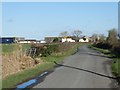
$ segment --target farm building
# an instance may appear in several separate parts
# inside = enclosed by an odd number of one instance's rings
[[[71,38],[62,38],[62,42],[74,42],[76,41]]]
[[[27,39],[23,40],[20,40],[16,43],[38,43],[37,40],[33,39]]]
[[[46,43],[50,43],[54,42],[55,39],[58,39],[58,42],[61,42],[61,38],[63,37],[45,37],[45,41]]]
[[[45,39],[46,43],[59,42],[75,42],[75,41],[71,36],[68,36],[64,37],[45,37]]]
[[[0,44],[6,44],[17,43],[19,39],[20,40],[23,40],[25,38],[21,37],[0,37]]]
[[[46,43],[46,41],[42,40],[41,39],[40,43]]]
[[[6,44],[15,43],[15,37],[0,37],[0,44]]]
[[[84,38],[83,36],[80,40],[79,38],[79,42],[90,42],[91,41],[89,37],[84,36]]]

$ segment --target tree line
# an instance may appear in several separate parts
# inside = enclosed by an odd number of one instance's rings
[[[97,48],[108,49],[112,51],[112,52],[119,55],[120,53],[120,38],[118,34],[116,29],[114,27],[112,30],[111,28],[108,32],[108,36],[106,37],[102,34],[99,35],[95,34],[92,35],[94,42],[94,46],[99,47]]]

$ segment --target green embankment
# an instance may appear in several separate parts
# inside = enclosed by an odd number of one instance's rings
[[[42,57],[43,61],[44,63],[45,61],[45,63],[37,65],[33,68],[25,70],[9,76],[3,79],[2,82],[3,86],[2,84],[2,88],[12,88],[16,86],[16,85],[29,79],[41,73],[46,70],[53,68],[55,64],[54,65],[53,61],[59,61],[63,60],[64,57],[72,54],[76,51],[77,47],[81,45],[82,44],[77,44],[73,45],[73,47],[69,49],[69,50],[64,53],[64,55],[56,55],[58,56],[54,55],[51,55],[46,57]]]

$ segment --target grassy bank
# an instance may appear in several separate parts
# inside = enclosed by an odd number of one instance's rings
[[[53,68],[55,64],[54,65],[53,61],[59,61],[63,60],[64,57],[72,54],[75,52],[77,47],[81,45],[80,44],[76,44],[72,46],[73,47],[68,50],[69,51],[64,52],[64,55],[61,55],[57,54],[59,55],[53,54],[51,55],[46,57],[42,57],[44,63],[42,64],[40,64],[36,66],[33,68],[25,70],[9,76],[3,79],[2,82],[3,85],[2,88],[10,88],[14,87],[18,84],[23,82],[31,78],[36,76],[36,75],[41,73],[46,70]]]
[[[3,78],[2,84],[2,88],[11,88],[15,87],[18,83],[21,83],[29,79],[42,72],[43,71],[48,70],[46,69],[52,68],[53,64],[51,63],[43,63],[45,64],[38,65],[33,68],[26,70],[25,70],[21,72],[19,72],[15,74],[9,76],[4,79]]]
[[[111,66],[112,72],[115,76],[120,76],[120,57],[117,55],[116,55],[109,50],[107,49],[102,49],[95,47],[91,45],[89,47],[96,50],[101,52],[102,53],[103,53],[109,57],[113,59]]]

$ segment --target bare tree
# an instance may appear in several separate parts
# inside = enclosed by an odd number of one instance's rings
[[[98,39],[99,39],[97,34],[93,34],[92,36],[92,40],[94,43],[98,41]]]
[[[72,35],[78,38],[79,36],[80,38],[80,36],[82,32],[83,31],[78,30],[74,30],[72,33]]]
[[[72,33],[73,38],[77,43],[79,41],[81,33],[83,32],[79,30],[74,30]]]
[[[59,36],[65,37],[70,35],[69,34],[67,31],[66,31],[62,32],[61,32]]]

